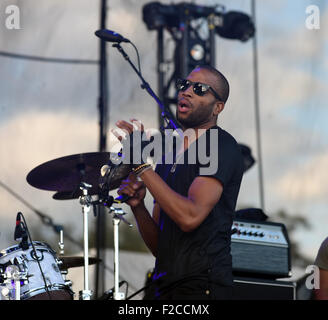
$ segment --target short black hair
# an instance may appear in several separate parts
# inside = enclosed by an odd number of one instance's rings
[[[204,69],[212,73],[217,79],[217,81],[214,88],[218,93],[222,99],[225,104],[228,99],[230,90],[230,88],[229,83],[225,76],[219,71],[215,68],[210,65],[200,65],[195,68],[197,68]]]

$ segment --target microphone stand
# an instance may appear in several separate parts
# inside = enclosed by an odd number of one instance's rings
[[[154,98],[161,110],[161,114],[164,119],[166,123],[171,129],[176,130],[178,129],[177,125],[175,124],[173,120],[169,118],[165,109],[167,108],[164,105],[153,91],[150,86],[145,80],[141,74],[134,65],[129,58],[129,57],[119,43],[116,43],[112,45],[112,46],[118,49],[118,50],[122,55],[128,62],[141,80],[142,82],[141,88],[146,90],[152,98]],[[181,135],[179,131],[177,132]]]

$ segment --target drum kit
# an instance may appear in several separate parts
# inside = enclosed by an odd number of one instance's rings
[[[73,155],[59,158],[49,161],[34,168],[27,176],[27,182],[32,186],[42,190],[55,191],[53,199],[59,200],[78,199],[82,208],[83,220],[83,235],[84,253],[83,257],[69,256],[64,256],[64,243],[63,230],[60,230],[59,255],[45,242],[33,241],[27,228],[25,219],[20,212],[17,216],[15,234],[15,241],[17,228],[21,233],[17,240],[22,240],[20,244],[12,246],[0,252],[0,300],[73,300],[72,281],[65,279],[69,268],[84,266],[84,288],[79,293],[79,300],[91,300],[92,293],[89,287],[89,265],[99,263],[100,259],[89,257],[88,222],[88,214],[92,206],[102,205],[112,214],[114,230],[114,287],[112,299],[117,300],[125,300],[125,294],[119,291],[119,225],[122,220],[132,226],[124,218],[125,212],[120,208],[113,207],[113,204],[123,203],[122,197],[114,199],[108,192],[119,187],[123,179],[127,177],[131,170],[130,165],[123,164],[115,165],[113,160],[121,155],[107,152],[93,152]],[[19,219],[22,215],[24,222]]]

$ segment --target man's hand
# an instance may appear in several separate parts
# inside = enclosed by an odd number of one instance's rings
[[[132,208],[138,207],[141,203],[142,205],[146,194],[146,187],[145,187],[143,182],[137,180],[136,175],[132,172],[131,172],[128,177],[127,179],[122,181],[118,191],[119,196],[120,195],[125,194],[129,196],[130,198],[126,203]]]
[[[142,123],[139,120],[135,119],[130,119],[131,123],[128,122],[123,120],[120,120],[116,122],[116,126],[121,129],[126,131],[129,135],[130,134],[134,131],[136,131],[138,130],[142,132],[144,131],[144,127]],[[120,135],[114,130],[112,130],[112,131],[117,138],[121,141],[122,141],[123,137]]]
[[[123,164],[130,164],[134,168],[135,168],[146,162],[146,159],[143,159],[143,151],[149,142],[143,140],[144,132],[144,128],[143,124],[139,121],[135,119],[130,119],[131,123],[123,120],[116,121],[116,126],[124,131],[125,136],[123,136],[115,129],[112,130],[112,132],[119,140],[122,144]]]

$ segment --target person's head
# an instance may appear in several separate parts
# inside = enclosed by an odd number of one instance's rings
[[[180,89],[178,95],[178,102],[176,114],[177,119],[184,128],[208,128],[216,124],[218,115],[222,112],[229,95],[229,83],[222,73],[210,66],[204,65],[195,68],[187,77],[187,82],[178,83],[178,89]]]

